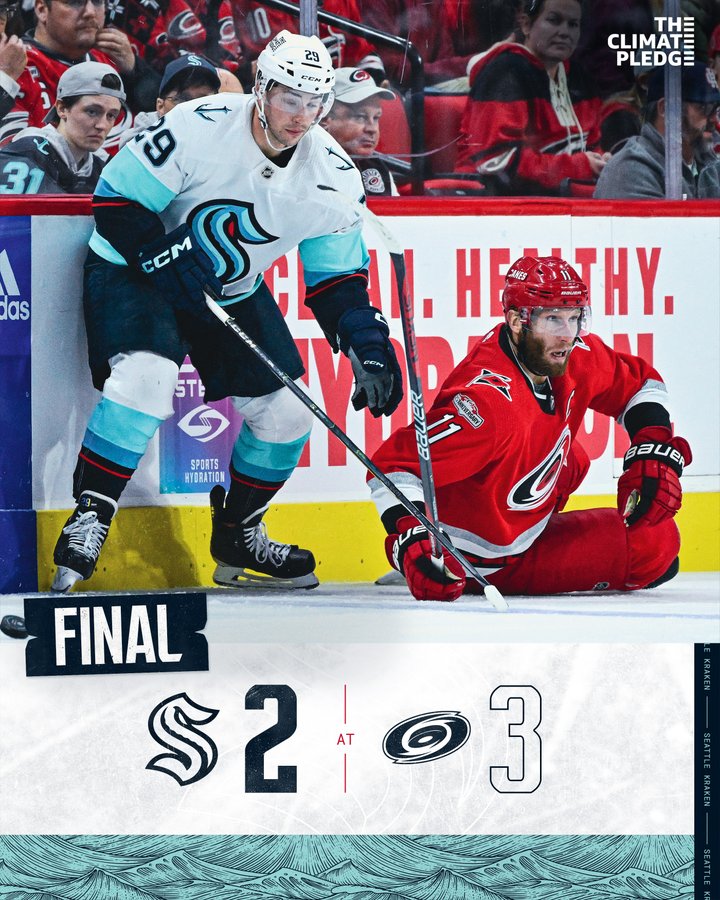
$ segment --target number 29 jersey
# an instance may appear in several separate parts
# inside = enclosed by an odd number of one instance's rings
[[[267,158],[253,139],[251,126],[254,103],[252,96],[231,93],[205,97],[178,105],[155,125],[130,141],[104,169],[95,197],[125,197],[158,214],[167,233],[187,221],[214,265],[216,273],[225,286],[225,296],[236,299],[253,291],[265,270],[281,256],[299,246],[306,284],[313,285],[325,279],[365,268],[369,260],[361,232],[361,218],[350,202],[364,200],[361,175],[335,140],[319,126],[314,126],[298,143],[286,166]],[[120,265],[131,264],[96,229],[89,246],[105,260]]]

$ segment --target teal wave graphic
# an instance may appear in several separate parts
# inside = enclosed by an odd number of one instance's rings
[[[694,880],[692,835],[564,836],[433,835],[428,836],[376,835],[218,835],[0,835],[0,900],[625,900],[680,900],[691,897]]]

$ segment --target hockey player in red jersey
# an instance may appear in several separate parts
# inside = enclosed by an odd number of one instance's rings
[[[676,574],[680,538],[673,518],[681,506],[680,474],[692,458],[687,440],[673,435],[667,408],[667,391],[658,372],[642,359],[615,351],[589,332],[591,316],[587,288],[573,268],[560,258],[523,256],[507,272],[503,298],[504,321],[485,336],[447,378],[427,415],[440,524],[455,544],[490,582],[507,594],[542,594],[605,589],[627,592],[667,580]],[[404,574],[412,594],[420,600],[450,600],[480,589],[447,554],[442,569],[432,561],[428,533],[376,478],[369,480],[372,494],[387,531],[386,551],[392,565]],[[587,472],[590,459],[574,438],[588,408],[613,417],[627,429],[631,442],[618,485],[617,508],[560,512]],[[414,503],[424,508],[415,435],[411,425],[394,432],[372,459]]]

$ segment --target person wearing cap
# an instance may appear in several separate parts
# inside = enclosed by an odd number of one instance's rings
[[[382,114],[381,100],[392,100],[395,96],[392,91],[378,86],[368,72],[362,68],[344,67],[335,70],[335,101],[330,111],[321,124],[350,156],[362,175],[366,193],[371,196],[396,196],[398,192],[392,175],[385,161],[375,154],[380,137],[380,122]]]
[[[593,197],[604,199],[665,199],[665,128],[664,68],[657,68],[649,77],[643,124],[639,135],[630,139],[620,151],[612,157],[601,174]],[[681,67],[682,131],[682,190],[684,199],[720,197],[720,179],[714,155],[707,144],[706,136],[711,118],[717,110],[720,99],[720,92],[713,70],[697,61],[692,67]]]
[[[0,121],[11,110],[15,103],[15,99],[20,91],[18,80],[27,65],[27,53],[23,42],[16,34],[8,35],[6,31],[8,23],[18,12],[20,7],[18,0],[0,0]]]
[[[93,192],[108,156],[101,148],[120,111],[126,96],[121,78],[111,66],[96,62],[84,62],[70,68],[59,79],[56,102],[46,116],[43,128],[30,127],[22,131],[0,151],[0,194],[44,194],[55,193],[88,194]]]
[[[5,142],[27,126],[41,127],[48,109],[56,101],[58,80],[67,68],[82,62],[95,61],[112,66],[122,79],[127,97],[123,111],[107,138],[104,149],[112,154],[118,150],[120,132],[131,127],[134,113],[154,108],[160,76],[135,54],[126,34],[118,28],[105,25],[106,0],[34,0],[36,27],[23,34],[23,42],[27,50],[28,64],[18,80],[20,87],[14,107],[0,123],[0,144]]]
[[[142,131],[156,124],[158,120],[177,104],[215,94],[222,90],[220,72],[205,58],[195,54],[187,54],[173,60],[166,66],[160,83],[155,111],[137,114],[133,128],[122,135],[120,146],[124,145]],[[238,81],[239,93],[243,91]],[[227,72],[228,77],[234,78],[231,73]]]

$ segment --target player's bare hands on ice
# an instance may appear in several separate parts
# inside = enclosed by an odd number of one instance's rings
[[[388,535],[385,540],[385,550],[390,564],[404,575],[411,593],[417,600],[454,601],[462,594],[466,584],[466,577],[461,565],[450,554],[445,554],[442,568],[433,559],[428,530],[414,516],[405,516],[399,520],[397,525],[399,533]]]
[[[669,428],[663,426],[644,427],[635,434],[630,447],[624,457],[624,472],[618,483],[618,509],[629,527],[641,521],[649,525],[655,525],[675,515],[681,507],[682,493],[680,480],[684,467],[692,462],[692,454],[688,443],[683,437],[673,436]]]

